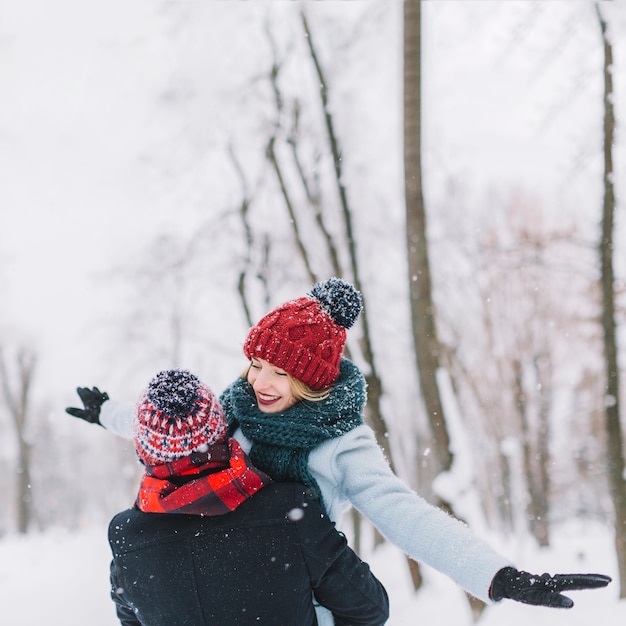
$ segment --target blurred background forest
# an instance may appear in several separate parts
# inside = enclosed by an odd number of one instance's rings
[[[368,418],[397,473],[422,494],[465,519],[478,533],[530,537],[542,546],[550,545],[552,528],[575,517],[615,529],[616,553],[626,545],[622,440],[626,310],[626,223],[622,198],[626,172],[626,143],[621,125],[626,109],[626,7],[620,2],[266,2],[110,2],[85,7],[77,0],[64,0],[52,7],[39,0],[34,15],[4,0],[0,4],[0,292],[0,472],[0,535],[58,527],[79,528],[106,520],[134,499],[139,468],[129,443],[65,415],[63,407],[77,403],[74,387],[98,385],[116,399],[133,402],[156,370],[174,366],[189,368],[220,392],[245,367],[241,346],[248,326],[278,302],[305,294],[314,281],[338,274],[355,283],[363,295],[366,311],[349,336],[349,356],[363,368],[369,383]]]

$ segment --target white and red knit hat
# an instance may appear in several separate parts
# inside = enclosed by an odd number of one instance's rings
[[[226,439],[227,424],[223,410],[213,392],[193,374],[186,370],[172,369],[159,372],[150,382],[146,390],[138,402],[132,424],[133,438],[138,457],[145,465],[155,465],[175,461],[197,451],[202,451],[210,444],[223,443]]]
[[[248,359],[257,358],[264,360],[282,369],[314,390],[318,390],[333,384],[339,375],[339,366],[346,342],[346,330],[356,322],[362,307],[360,294],[350,283],[338,278],[331,278],[323,282],[316,283],[307,296],[284,303],[263,317],[249,332],[243,346],[244,353]]]

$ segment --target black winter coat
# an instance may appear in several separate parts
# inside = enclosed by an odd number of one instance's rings
[[[388,619],[388,599],[385,589],[353,551],[303,486],[296,483],[276,483],[265,487],[231,513],[214,517],[172,514],[150,514],[132,508],[115,516],[109,525],[109,540],[113,556],[111,567],[111,592],[121,624],[127,626],[314,626],[317,622],[312,602],[312,591],[321,604],[334,612],[336,626],[381,626]]]

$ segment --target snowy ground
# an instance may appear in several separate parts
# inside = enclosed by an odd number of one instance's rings
[[[6,537],[0,540],[0,614],[2,623],[12,626],[56,625],[73,626],[113,626],[117,624],[112,603],[108,596],[108,548],[104,527],[73,533],[58,531],[24,537]],[[392,615],[387,626],[405,626],[416,623],[443,626],[470,626],[473,622],[462,593],[446,579],[431,571],[426,572],[428,581],[424,589],[414,595],[410,590],[404,558],[393,546],[383,546],[368,558],[373,570],[385,584],[391,597]],[[626,622],[626,601],[618,602],[618,587],[614,584],[603,590],[572,593],[576,606],[570,610],[557,610],[526,606],[506,601],[497,606],[487,608],[480,619],[479,626],[544,626],[589,626],[601,618],[604,626],[623,626]],[[520,566],[533,572],[598,571],[615,576],[615,564],[612,552],[612,540],[606,531],[595,527],[573,528],[563,529],[555,540],[555,547],[546,552],[524,547],[523,556],[510,555]]]

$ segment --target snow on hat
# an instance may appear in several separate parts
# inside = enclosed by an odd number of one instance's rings
[[[227,425],[223,410],[213,392],[193,374],[185,370],[172,369],[159,372],[151,381],[138,403],[132,424],[133,438],[138,457],[145,465],[155,465],[173,461],[184,457],[209,445],[225,441]]]
[[[346,330],[356,322],[362,307],[360,294],[350,283],[338,278],[331,278],[323,282],[316,283],[307,296],[286,302],[265,315],[249,332],[243,347],[244,353],[248,359],[257,358],[264,360],[282,369],[314,390],[318,390],[334,383],[339,374],[339,366],[346,341]]]

